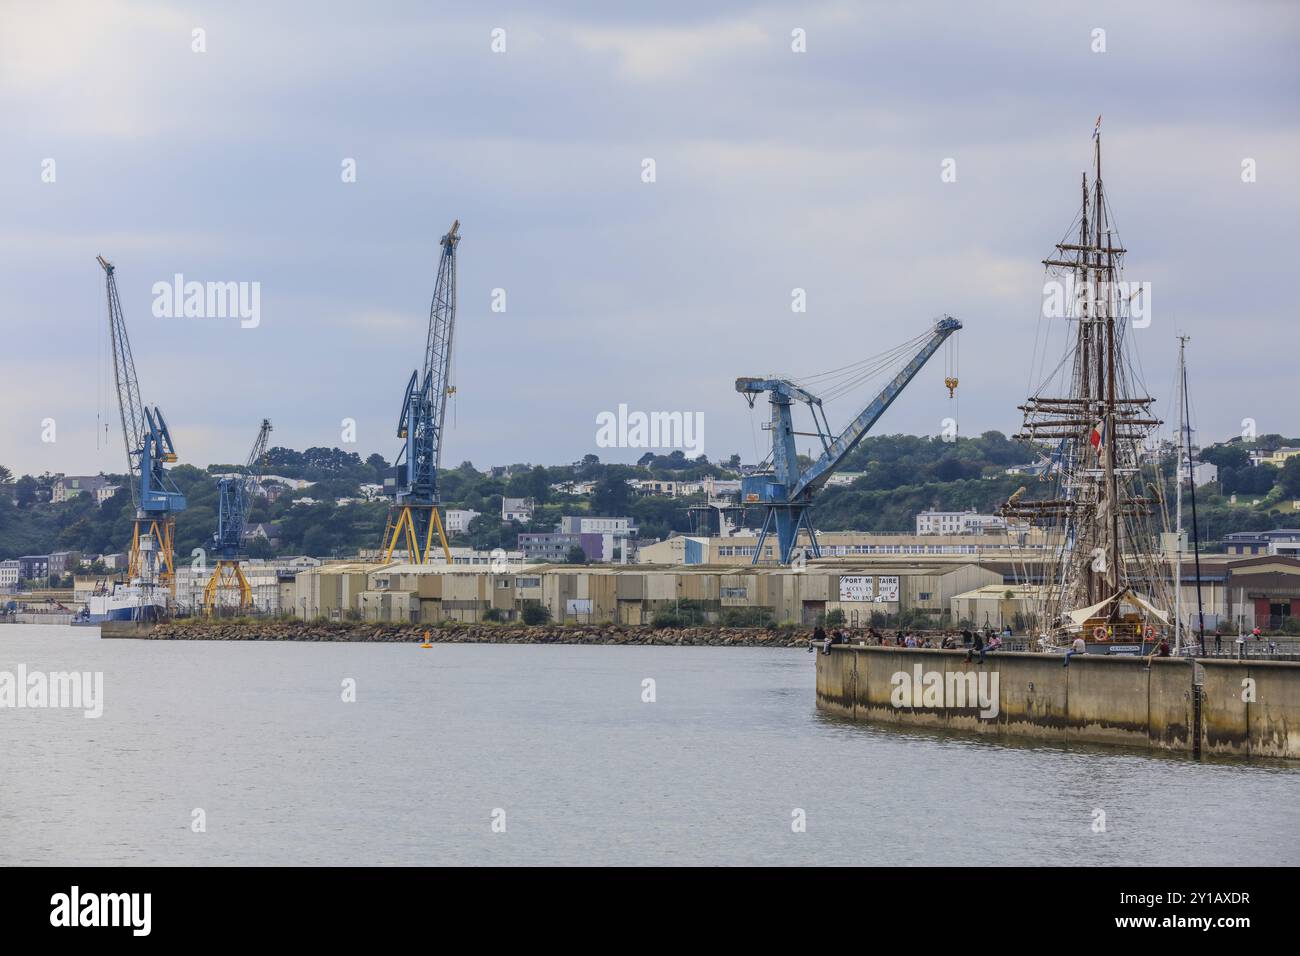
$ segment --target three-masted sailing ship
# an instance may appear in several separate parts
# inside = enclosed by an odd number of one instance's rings
[[[1153,398],[1144,392],[1128,340],[1134,314],[1147,312],[1137,297],[1149,293],[1144,286],[1132,286],[1123,279],[1125,254],[1102,183],[1100,119],[1093,135],[1093,175],[1082,174],[1082,201],[1074,224],[1044,263],[1045,271],[1042,354],[1034,359],[1040,382],[1022,407],[1023,425],[1016,437],[1041,452],[1040,486],[1031,491],[1022,487],[1000,509],[1009,524],[1042,528],[1046,544],[1036,568],[1025,568],[1038,593],[1037,628],[1047,644],[1063,644],[1080,635],[1090,641],[1142,642],[1158,638],[1169,622],[1169,584],[1164,578],[1159,548],[1158,483],[1143,476],[1150,438],[1161,423],[1152,412]],[[1064,350],[1053,351],[1053,333],[1065,328]]]

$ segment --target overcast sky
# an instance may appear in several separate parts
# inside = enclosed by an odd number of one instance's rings
[[[1106,185],[1128,253],[1128,278],[1153,283],[1152,324],[1130,336],[1167,418],[1178,332],[1188,333],[1194,405],[1202,439],[1230,437],[1251,417],[1261,432],[1298,433],[1296,263],[1300,249],[1300,110],[1297,106],[1300,7],[1292,3],[986,3],[633,4],[583,3],[2,3],[0,13],[0,289],[5,331],[0,353],[0,462],[19,472],[124,470],[109,368],[101,254],[114,261],[145,400],[165,410],[183,463],[243,461],[262,417],[272,418],[276,445],[333,445],[392,458],[403,387],[421,358],[440,237],[454,217],[462,221],[454,380],[444,463],[569,462],[593,451],[606,460],[635,460],[644,450],[597,448],[596,415],[618,409],[703,412],[708,456],[766,454],[766,436],[732,385],[738,375],[813,373],[878,353],[914,336],[942,312],[961,318],[958,401],[949,402],[937,359],[906,391],[875,431],[933,434],[954,414],[964,434],[1017,428],[1039,319],[1043,258],[1072,222],[1096,116],[1102,113]],[[260,282],[260,324],[244,329],[237,319],[154,317],[152,286],[179,273],[191,281]],[[858,409],[837,402],[828,412],[838,426]],[[806,289],[807,312],[791,312],[791,289]],[[342,445],[341,421],[356,419],[356,444]],[[1258,181],[1242,183],[1242,160],[1254,159]],[[791,50],[793,30],[806,31],[806,53]],[[506,290],[506,312],[490,309],[496,288]],[[956,160],[956,182],[940,179],[947,158]],[[655,182],[643,182],[643,159],[655,160]],[[492,51],[495,28],[504,29],[505,53]],[[356,161],[356,182],[343,182],[345,160]]]

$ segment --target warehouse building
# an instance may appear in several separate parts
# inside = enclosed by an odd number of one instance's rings
[[[905,557],[963,556],[966,560],[1000,556],[1027,559],[1040,559],[1048,541],[1042,530],[1036,528],[1014,533],[962,534],[887,534],[856,531],[834,531],[818,532],[817,539],[823,558],[863,559],[882,555],[894,559]],[[656,564],[748,565],[752,562],[758,538],[752,532],[728,536],[674,536],[639,549],[637,558],[641,563]],[[765,542],[761,561],[770,563],[775,561],[774,540],[770,535]],[[808,543],[806,535],[801,538],[800,545],[805,548]]]
[[[805,569],[659,566],[592,566],[538,565],[497,571],[441,565],[326,565],[297,574],[292,595],[284,598],[284,606],[303,618],[435,624],[445,620],[472,622],[488,619],[519,620],[527,603],[543,605],[556,622],[649,624],[657,613],[691,601],[711,620],[720,620],[728,608],[762,608],[774,623],[812,624],[822,615],[839,608],[850,624],[867,625],[874,611],[893,615],[904,609],[922,609],[942,623],[952,598],[962,592],[1002,581],[999,573],[969,564],[930,566],[909,564],[858,566],[841,562],[827,565],[811,564]]]

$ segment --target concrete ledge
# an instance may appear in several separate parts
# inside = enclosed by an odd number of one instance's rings
[[[111,621],[103,621],[99,626],[101,638],[148,638],[152,636],[157,625],[153,622]]]
[[[1062,656],[1017,652],[987,654],[985,664],[965,662],[966,651],[839,645],[817,655],[817,708],[856,720],[940,728],[1059,741],[1110,744],[1159,750],[1229,756],[1300,759],[1300,663],[1292,662],[1075,655],[1065,668]],[[949,696],[957,686],[984,689],[995,713],[985,714],[967,699]],[[924,686],[929,697],[911,689]],[[1201,678],[1199,717],[1197,678]]]

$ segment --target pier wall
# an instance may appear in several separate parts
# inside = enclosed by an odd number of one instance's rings
[[[1147,749],[1226,756],[1300,759],[1300,662],[1151,658],[1091,655],[1074,656],[1066,669],[1061,656],[1010,652],[989,655],[984,664],[965,662],[965,652],[883,647],[834,646],[829,654],[817,653],[816,706],[824,712],[861,721],[931,727],[1056,741],[1121,745]],[[982,716],[979,707],[932,688],[960,683],[973,688],[982,681],[989,701],[996,700],[996,714]],[[902,690],[930,682],[934,697],[908,697]]]

